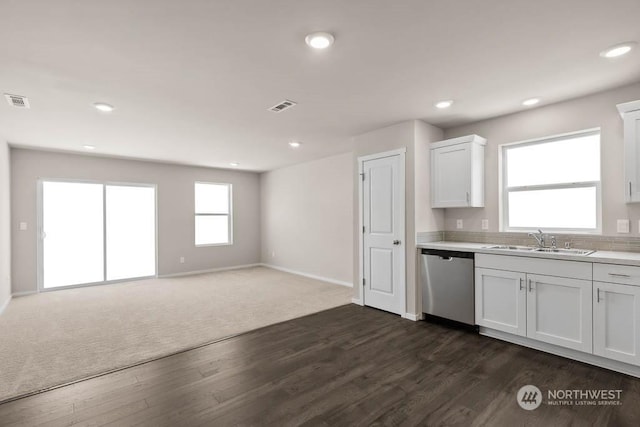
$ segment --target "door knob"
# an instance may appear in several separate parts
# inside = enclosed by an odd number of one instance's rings
[[[401,241],[399,240],[393,240],[393,244],[396,245],[400,245]]]

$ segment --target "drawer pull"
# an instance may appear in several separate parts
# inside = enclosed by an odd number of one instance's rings
[[[632,276],[625,274],[611,273],[607,273],[611,276],[618,277],[629,278]]]

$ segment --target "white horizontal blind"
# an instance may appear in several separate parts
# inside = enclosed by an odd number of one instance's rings
[[[539,229],[573,232],[597,232],[601,231],[600,208],[600,130],[592,130],[517,144],[502,146],[503,176],[503,230],[508,231],[522,231]]]

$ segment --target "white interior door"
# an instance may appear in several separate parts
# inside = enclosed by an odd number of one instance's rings
[[[363,176],[362,187],[363,253],[364,304],[370,306],[402,315],[405,313],[405,238],[405,211],[404,152],[379,158],[369,158],[361,162],[361,172]]]

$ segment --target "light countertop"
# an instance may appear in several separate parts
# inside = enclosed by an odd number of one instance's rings
[[[541,258],[576,261],[640,266],[640,253],[632,252],[596,251],[589,255],[564,254],[560,253],[538,252],[521,251],[500,249],[489,249],[488,247],[499,244],[485,243],[455,242],[440,241],[436,242],[422,243],[417,245],[417,249],[433,249],[490,254]]]

